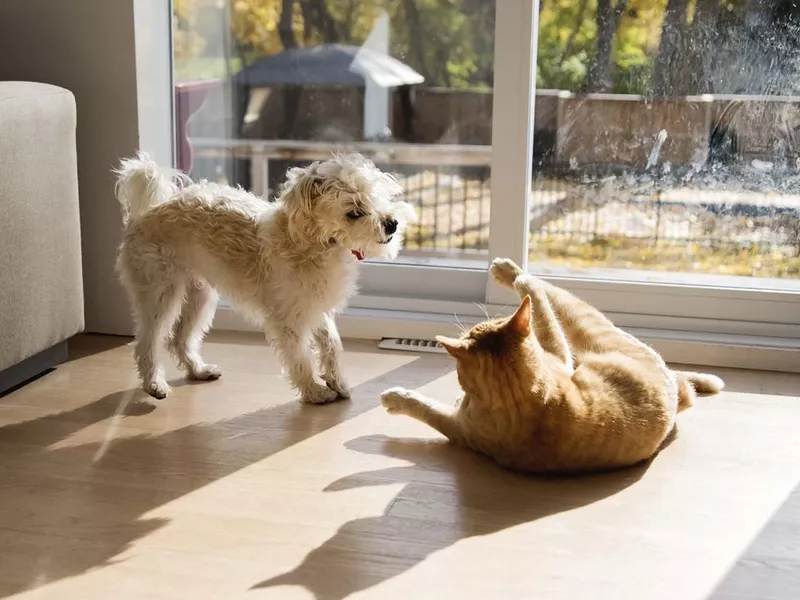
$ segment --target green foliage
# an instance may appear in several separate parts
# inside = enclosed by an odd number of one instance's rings
[[[305,46],[334,42],[361,44],[366,40],[379,13],[385,9],[390,18],[392,54],[424,75],[428,86],[460,88],[490,88],[493,82],[495,5],[504,0],[223,0],[174,0],[176,68],[182,73],[219,71],[191,65],[192,61],[223,58],[205,36],[220,36],[227,23],[231,33],[226,43],[243,63],[283,50],[281,38],[281,15],[288,5],[292,15],[287,24],[296,43]],[[540,0],[537,82],[538,87],[579,91],[586,82],[588,68],[597,57],[598,32],[611,37],[611,88],[602,91],[624,93],[702,93],[714,77],[710,72],[701,73],[725,44],[725,39],[737,39],[736,49],[742,50],[748,5],[740,0],[722,0],[699,4],[697,0],[676,1],[672,26],[677,28],[678,47],[660,48],[667,0],[610,0],[616,32],[598,21],[598,0]],[[759,40],[754,40],[744,50],[757,54]]]
[[[191,60],[179,61],[175,60],[175,79],[177,83],[214,79],[221,79],[237,73],[241,68],[241,61],[236,58],[229,60],[227,67],[224,58],[195,58]]]
[[[658,49],[658,44],[666,0],[633,0],[629,4],[627,13],[621,21],[614,40],[613,48],[614,76],[614,91],[618,93],[643,94],[649,93],[652,87],[653,58]]]
[[[295,0],[292,4],[291,28],[297,44],[309,46],[332,42],[359,45],[366,40],[381,10],[385,10],[390,18],[392,53],[425,76],[427,85],[460,88],[485,88],[491,86],[493,77],[494,25],[494,2],[486,0]],[[230,26],[233,34],[232,44],[240,58],[249,63],[256,59],[283,50],[278,28],[284,3],[280,0],[230,0]],[[201,17],[220,4],[212,0],[175,0],[175,28],[176,70],[184,76],[196,73],[218,74],[220,56],[204,56],[206,45]],[[326,14],[322,17],[312,11],[319,8]],[[217,29],[224,26],[219,18]]]
[[[594,54],[598,29],[596,20],[597,0],[543,0],[539,30],[537,85],[544,88],[578,91],[581,87]],[[629,0],[613,40],[614,90],[608,90],[620,93],[647,93],[651,86],[653,57],[657,53],[666,0]],[[616,0],[615,5],[622,0]]]
[[[537,86],[550,89],[563,89],[577,91],[584,79],[593,50],[596,31],[594,16],[596,9],[596,0],[545,0],[540,16],[537,68]]]
[[[427,85],[458,88],[479,88],[491,85],[493,66],[494,22],[494,2],[475,0],[388,0],[382,4],[389,14],[392,31],[392,54],[401,59],[425,76]]]

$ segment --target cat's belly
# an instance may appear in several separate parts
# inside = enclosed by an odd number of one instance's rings
[[[666,409],[650,416],[652,419],[631,421],[624,418],[611,418],[603,421],[586,423],[576,422],[567,427],[543,428],[531,423],[527,433],[518,430],[490,436],[485,434],[472,437],[472,448],[493,458],[500,464],[511,469],[529,472],[573,472],[605,470],[631,466],[650,458],[657,452],[674,428],[675,414]]]

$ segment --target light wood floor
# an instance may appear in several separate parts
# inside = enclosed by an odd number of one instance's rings
[[[800,480],[800,376],[720,371],[732,390],[703,400],[680,417],[680,436],[649,467],[590,477],[541,479],[510,474],[474,454],[444,444],[433,431],[407,418],[388,416],[379,406],[379,392],[392,385],[419,387],[433,397],[454,398],[458,387],[447,356],[378,352],[373,343],[348,342],[345,365],[354,391],[353,401],[321,407],[303,407],[295,401],[272,355],[257,336],[226,335],[207,344],[207,358],[223,366],[226,375],[218,382],[188,386],[177,379],[173,397],[151,405],[138,391],[127,340],[85,337],[73,343],[73,360],[52,373],[0,400],[0,597],[70,599],[394,598],[399,599],[648,599],[693,600],[707,597],[778,599],[781,593],[732,585],[721,588],[752,543]],[[800,524],[798,520],[782,542],[771,546],[780,569],[800,567]]]

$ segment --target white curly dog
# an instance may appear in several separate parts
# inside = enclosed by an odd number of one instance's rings
[[[132,304],[136,328],[135,358],[144,390],[157,399],[169,394],[160,355],[165,344],[191,379],[214,380],[222,374],[217,366],[205,363],[200,353],[202,341],[214,318],[219,292],[266,332],[268,341],[275,347],[302,402],[319,404],[350,396],[340,365],[342,344],[333,318],[356,290],[357,262],[367,257],[393,259],[399,254],[405,229],[416,216],[412,207],[398,198],[403,191],[398,182],[359,154],[337,155],[327,160],[288,170],[286,183],[276,201],[270,202],[238,188],[203,181],[194,183],[182,173],[158,167],[145,153],[123,161],[117,171],[117,196],[121,205],[125,230],[116,267]],[[315,346],[319,362],[319,379],[315,373]]]

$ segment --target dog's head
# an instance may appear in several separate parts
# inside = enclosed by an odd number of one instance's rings
[[[335,244],[350,249],[357,258],[395,258],[402,247],[403,235],[409,223],[417,218],[412,206],[398,198],[404,192],[394,177],[378,169],[373,162],[358,154],[343,154],[324,161],[317,161],[306,167],[290,169],[280,198],[289,217],[290,235],[301,238],[308,243],[323,245]]]

